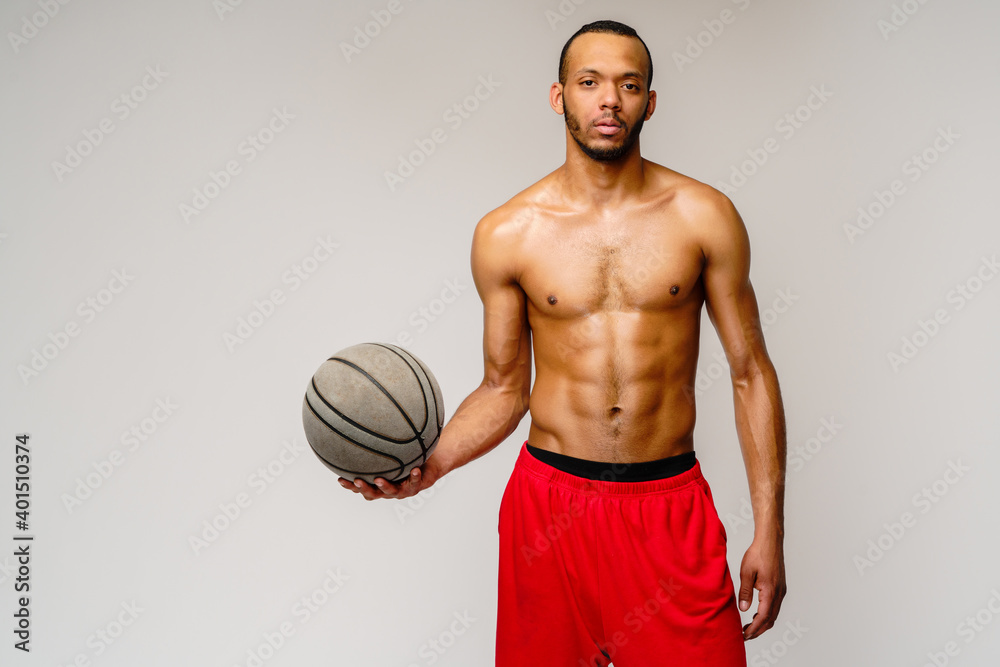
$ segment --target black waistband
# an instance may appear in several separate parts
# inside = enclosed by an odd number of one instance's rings
[[[621,463],[586,460],[538,448],[526,443],[526,450],[540,461],[564,472],[588,479],[596,480],[629,482],[650,481],[671,477],[691,469],[697,460],[694,451],[652,461]]]

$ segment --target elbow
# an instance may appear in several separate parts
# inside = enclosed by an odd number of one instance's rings
[[[531,368],[530,363],[526,364],[518,362],[500,366],[487,366],[481,386],[485,389],[511,406],[511,412],[520,418],[527,413],[531,387]]]
[[[482,388],[489,392],[508,406],[513,423],[517,424],[528,413],[530,397],[530,381],[508,376],[502,377],[488,377],[482,381]]]
[[[730,368],[732,381],[735,388],[740,389],[746,388],[756,381],[773,373],[773,367],[765,354],[756,354],[737,357],[730,360]]]

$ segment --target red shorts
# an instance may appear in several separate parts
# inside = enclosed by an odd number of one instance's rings
[[[685,472],[660,480],[637,482],[591,480],[566,473],[536,459],[523,445],[498,510],[500,543],[496,667],[608,667],[651,667],[670,664],[687,667],[746,667],[746,658],[740,616],[726,557],[726,535],[699,463]]]

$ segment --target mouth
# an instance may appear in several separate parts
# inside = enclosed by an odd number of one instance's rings
[[[606,119],[602,119],[595,124],[596,129],[602,134],[606,136],[610,136],[615,134],[621,130],[621,125],[614,120]]]

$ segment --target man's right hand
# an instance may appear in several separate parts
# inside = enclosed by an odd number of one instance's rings
[[[531,331],[527,318],[527,296],[517,282],[521,246],[518,240],[522,217],[516,216],[517,211],[496,209],[480,221],[473,236],[472,263],[473,279],[484,305],[484,380],[458,407],[450,420],[442,429],[438,447],[422,466],[411,471],[405,480],[393,483],[381,478],[373,485],[359,479],[338,478],[342,487],[361,494],[366,500],[385,498],[408,498],[431,486],[443,475],[481,456],[506,439],[515,429],[528,410],[530,396],[532,362]]]
[[[372,500],[380,498],[388,498],[403,499],[412,496],[429,487],[438,480],[443,473],[436,467],[432,456],[422,466],[414,468],[404,480],[393,483],[380,477],[375,479],[375,486],[359,478],[352,482],[342,477],[338,478],[340,485],[344,488],[360,494],[367,500]]]

